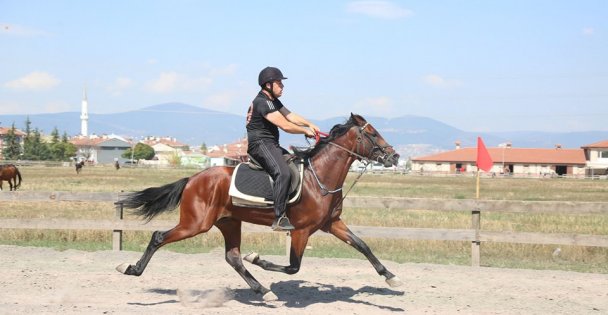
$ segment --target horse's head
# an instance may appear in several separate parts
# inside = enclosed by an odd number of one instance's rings
[[[392,146],[385,141],[378,131],[361,116],[351,113],[351,116],[348,122],[353,124],[349,133],[354,133],[354,137],[355,145],[354,152],[363,157],[381,163],[386,167],[397,165],[399,158],[399,154],[397,154]]]

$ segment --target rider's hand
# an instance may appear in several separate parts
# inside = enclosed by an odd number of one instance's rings
[[[316,136],[316,132],[311,129],[305,128],[305,136],[310,138],[314,138]]]
[[[320,129],[319,127],[314,124],[310,123],[310,125],[308,126],[313,132],[315,134],[319,133]]]

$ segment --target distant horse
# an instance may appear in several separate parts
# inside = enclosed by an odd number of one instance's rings
[[[16,166],[12,164],[8,164],[4,165],[0,165],[0,190],[2,190],[2,181],[7,180],[9,184],[10,190],[17,190],[21,183],[22,179],[20,172]],[[17,181],[18,178],[18,183]]]
[[[116,170],[119,170],[120,168],[120,166],[119,161],[115,161],[114,165]]]
[[[282,266],[261,259],[257,253],[248,254],[244,259],[266,270],[294,274],[299,271],[309,237],[318,230],[330,233],[359,251],[367,258],[378,273],[386,278],[386,282],[392,287],[402,285],[401,280],[386,269],[362,240],[349,230],[340,217],[342,210],[342,193],[338,188],[342,187],[353,160],[372,160],[380,162],[387,166],[397,165],[399,156],[371,124],[366,122],[362,116],[352,114],[346,124],[334,125],[328,137],[320,139],[312,151],[305,153],[306,168],[304,173],[302,193],[299,202],[288,207],[288,215],[295,228],[291,233],[290,265]],[[225,241],[225,259],[255,292],[262,295],[265,301],[277,300],[277,295],[263,286],[248,272],[243,264],[240,251],[241,241],[241,225],[243,221],[261,225],[270,226],[275,218],[273,208],[247,208],[234,205],[228,193],[234,167],[217,167],[208,169],[194,175],[160,187],[153,187],[129,194],[121,201],[126,208],[136,209],[136,213],[149,220],[164,212],[172,210],[180,203],[180,220],[175,227],[167,231],[155,231],[142,257],[135,265],[121,264],[115,268],[123,274],[139,276],[143,273],[153,254],[162,246],[209,231],[215,225],[221,232]]]
[[[75,164],[75,169],[77,174],[79,174],[84,166],[85,165],[85,161],[80,161]]]

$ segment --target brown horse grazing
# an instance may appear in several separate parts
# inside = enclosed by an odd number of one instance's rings
[[[10,190],[16,190],[20,185],[22,181],[22,177],[18,169],[15,165],[11,164],[4,165],[0,165],[0,190],[3,190],[2,185],[2,181],[7,180],[9,184]],[[18,178],[18,183],[17,181]]]
[[[373,126],[366,122],[363,117],[351,114],[350,118],[345,124],[337,125],[332,128],[328,137],[321,139],[307,155],[302,194],[299,201],[288,208],[289,219],[296,229],[291,232],[290,265],[282,266],[260,259],[259,254],[251,253],[244,259],[266,270],[294,274],[299,271],[304,253],[309,237],[318,230],[330,233],[359,251],[368,259],[379,274],[385,277],[388,284],[394,287],[402,284],[401,280],[386,269],[362,240],[351,232],[340,218],[342,210],[342,195],[341,188],[353,161],[357,159],[378,161],[387,166],[397,165],[399,157]],[[164,245],[191,237],[208,231],[215,225],[221,232],[225,240],[225,259],[256,293],[262,294],[265,301],[278,299],[274,293],[260,284],[246,269],[242,262],[240,250],[242,221],[263,225],[270,226],[275,218],[273,208],[246,208],[233,205],[228,192],[234,167],[213,167],[194,175],[160,187],[149,188],[142,191],[131,193],[121,201],[126,208],[137,209],[136,213],[150,220],[161,212],[172,210],[180,203],[180,222],[173,228],[167,231],[155,231],[143,255],[135,265],[123,264],[115,268],[123,274],[138,276],[142,274],[155,251]]]

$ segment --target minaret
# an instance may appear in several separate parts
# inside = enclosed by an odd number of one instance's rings
[[[81,123],[81,135],[86,137],[87,135],[88,137],[88,104],[87,99],[86,88],[85,86],[83,97],[81,108],[81,117],[80,115]]]

